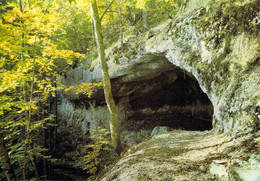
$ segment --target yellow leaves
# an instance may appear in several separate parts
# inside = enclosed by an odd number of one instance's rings
[[[6,14],[5,12],[3,19],[4,17],[4,20],[10,23],[14,23],[15,21],[18,22],[21,20],[21,16],[23,15],[22,11],[21,13],[18,7],[13,8],[10,12],[9,10]]]
[[[71,6],[76,7],[82,9],[90,10],[90,0],[77,0],[76,3],[71,4]]]
[[[58,45],[52,44],[50,44],[44,48],[43,52],[43,56],[47,57],[51,57],[51,59],[65,59],[67,62],[67,64],[72,65],[72,63],[73,63],[71,59],[75,57],[78,58],[82,58],[86,57],[82,54],[73,52],[74,51],[68,50],[59,50],[57,46]]]
[[[34,21],[35,28],[36,28],[42,32],[44,32],[49,35],[50,35],[54,32],[60,28],[64,20],[59,19],[60,15],[56,12],[51,12],[53,13],[41,15],[39,18],[38,16],[36,21]]]
[[[7,14],[4,18],[5,18],[5,20],[11,23],[17,18],[11,14]]]
[[[17,7],[13,9],[12,12],[13,13],[19,15],[21,13],[18,7]]]
[[[43,100],[47,100],[50,95],[51,94],[54,98],[55,96],[55,92],[56,88],[53,85],[53,80],[50,78],[46,77],[43,79],[38,79],[36,82],[37,87],[35,87],[35,92],[42,96],[41,99]]]
[[[35,59],[35,64],[36,62],[39,68],[38,71],[40,73],[45,73],[52,72],[53,70],[54,65],[53,60],[54,59],[50,59],[45,57],[37,57],[39,58]]]
[[[127,6],[131,6],[131,2],[127,1],[122,1],[118,3],[120,4],[122,8]]]
[[[174,1],[175,0],[166,0],[164,1],[168,3],[172,6],[175,4]]]
[[[87,172],[94,175],[102,163],[102,159],[101,159],[103,155],[102,154],[104,150],[106,150],[110,151],[111,149],[111,144],[109,136],[110,133],[105,129],[103,129],[100,127],[96,127],[96,130],[90,130],[95,132],[95,134],[89,137],[93,140],[93,144],[90,144],[84,147],[87,149],[89,149],[88,154],[83,157],[84,168],[82,169],[87,170],[89,171]]]
[[[52,58],[56,58],[59,56],[56,54],[57,50],[57,45],[52,44],[47,46],[46,46],[43,51],[43,56],[51,56]]]
[[[86,57],[81,54],[68,50],[60,50],[50,37],[52,37],[53,33],[62,26],[66,19],[61,20],[60,12],[60,8],[61,4],[51,1],[40,1],[34,5],[33,1],[31,7],[26,6],[23,12],[19,12],[18,4],[14,4],[16,7],[2,14],[3,21],[0,22],[0,29],[1,33],[0,40],[0,53],[3,57],[0,57],[0,93],[7,91],[9,92],[20,91],[21,87],[29,87],[32,80],[33,68],[35,72],[34,83],[34,88],[43,94],[50,95],[46,93],[54,92],[54,87],[52,87],[53,80],[48,78],[58,76],[59,68],[57,62],[62,62],[62,66],[71,65],[73,64],[73,59],[78,58],[78,59]],[[23,111],[29,109],[25,107]]]
[[[28,71],[32,70],[33,66],[32,60],[28,59],[30,60],[27,60],[23,62],[18,62],[17,65],[18,69],[17,67],[17,72],[24,73],[22,74],[27,74]]]
[[[12,100],[13,102],[12,98],[6,95],[1,95],[0,98],[0,115],[2,115],[4,110],[10,110],[10,108],[12,105]]]
[[[20,28],[21,31],[24,28],[31,30],[39,30],[49,35],[51,34],[58,29],[62,25],[61,20],[62,19],[57,19],[60,17],[57,11],[51,11],[45,14],[43,8],[40,4],[36,5],[35,4],[33,8],[26,7],[23,12],[20,12],[18,7],[17,9],[17,7],[10,11],[4,14],[3,18],[6,22],[11,23],[11,26],[15,25],[15,26]]]
[[[109,74],[113,73],[114,72],[123,66],[121,65],[117,65],[117,64],[113,66],[109,69]]]
[[[33,45],[35,43],[35,39],[31,38],[29,39],[28,39],[27,43],[31,45]]]
[[[13,48],[11,47],[15,47],[9,42],[0,42],[0,50],[3,55],[8,55],[13,57],[12,50],[13,52]]]
[[[138,0],[136,6],[137,8],[144,9],[146,4],[148,1],[149,0]]]
[[[75,91],[75,94],[83,93],[84,94],[88,96],[88,97],[92,97],[90,96],[96,91],[102,88],[103,84],[103,82],[98,82],[100,83],[84,83],[73,86],[71,86],[65,89],[66,92],[71,91]]]
[[[38,40],[39,42],[39,38],[36,36],[29,36],[27,42],[28,44],[32,45],[36,43]]]
[[[26,112],[30,110],[37,110],[38,108],[34,102],[30,102],[32,103],[28,102],[24,105],[20,107],[22,108],[17,112],[19,113]]]
[[[147,2],[149,2],[149,0],[137,0],[136,7],[137,8],[141,9],[145,9],[146,7]],[[165,2],[170,4],[172,7],[174,4],[174,0],[164,0]],[[158,0],[156,1],[160,1],[162,0]]]
[[[23,76],[23,74],[21,72],[17,71],[14,72],[8,71],[9,72],[1,73],[1,79],[2,77],[0,84],[1,82],[0,87],[0,93],[1,93],[9,89],[16,89],[19,85],[19,81]]]

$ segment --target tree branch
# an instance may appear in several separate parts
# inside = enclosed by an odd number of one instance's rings
[[[111,7],[115,0],[112,0],[111,2],[102,15],[100,19],[100,22],[104,16],[110,7]]]

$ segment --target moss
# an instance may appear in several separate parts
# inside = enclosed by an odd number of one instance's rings
[[[256,122],[253,116],[248,114],[248,113],[244,111],[239,115],[235,115],[235,117],[240,124],[242,125],[239,125],[245,128],[246,126],[247,128],[251,126],[251,128],[255,128],[256,126],[255,122],[256,124]]]
[[[243,1],[242,2],[238,1],[223,1],[215,4],[213,3],[208,7],[206,12],[201,18],[194,22],[197,26],[199,31],[208,32],[208,36],[204,37],[203,41],[209,42],[214,40],[216,46],[218,46],[223,40],[228,42],[227,38],[231,36],[236,35],[241,32],[247,32],[256,36],[258,36],[258,28],[249,23],[257,16],[257,14],[259,11],[259,7],[257,7],[257,1],[255,0],[247,3]],[[229,51],[228,47],[227,45],[225,51]]]
[[[238,65],[244,70],[246,70],[259,56],[259,50],[258,52],[259,42],[258,44],[259,39],[254,39],[250,38],[250,36],[244,33],[236,37],[232,40],[231,45],[233,50],[231,56],[232,54],[232,58],[230,61]]]

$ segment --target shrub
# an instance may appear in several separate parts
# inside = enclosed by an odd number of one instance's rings
[[[113,150],[110,139],[110,132],[109,132],[105,129],[100,127],[96,127],[94,130],[90,130],[95,132],[95,134],[89,137],[92,139],[92,143],[84,147],[88,150],[88,154],[87,155],[83,157],[83,163],[84,167],[83,169],[85,170],[93,176],[95,176],[98,172],[99,168],[107,162],[111,160],[112,157],[113,159],[114,153],[113,155]]]

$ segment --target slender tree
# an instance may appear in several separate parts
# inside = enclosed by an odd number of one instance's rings
[[[101,66],[103,74],[103,86],[104,90],[105,98],[110,114],[110,128],[112,141],[112,145],[118,154],[119,153],[120,153],[122,148],[121,147],[121,143],[119,135],[118,123],[118,119],[117,108],[115,104],[115,102],[112,95],[110,77],[109,78],[108,67],[106,61],[105,54],[105,50],[103,42],[102,29],[101,23],[98,12],[97,4],[96,0],[90,0],[92,10],[92,14],[93,18],[95,35],[98,53],[99,55]]]
[[[123,42],[123,30],[122,17],[121,7],[119,7],[119,14],[120,28],[120,38],[121,48],[123,51],[123,45],[124,47]]]
[[[28,161],[28,149],[31,143],[31,127],[33,123],[32,122],[32,109],[33,95],[34,87],[33,87],[35,76],[35,71],[34,69],[35,65],[35,61],[33,61],[33,73],[31,82],[30,99],[29,109],[27,129],[27,137],[25,145],[24,160],[23,178],[25,181],[26,179],[26,172]]]
[[[22,0],[18,0],[19,5],[19,9],[22,13],[23,11],[23,9]]]
[[[147,13],[147,9],[145,6],[144,9],[142,11],[142,27],[145,32],[148,28],[148,22]]]

